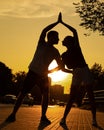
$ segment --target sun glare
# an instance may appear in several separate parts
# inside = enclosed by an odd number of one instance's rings
[[[53,79],[51,80],[55,82],[63,80],[67,77],[68,74],[64,72],[63,73],[60,69],[59,71],[56,71],[50,74],[47,75]],[[55,60],[52,60],[54,61],[50,64],[48,69],[50,70],[58,66],[57,65],[57,64]]]

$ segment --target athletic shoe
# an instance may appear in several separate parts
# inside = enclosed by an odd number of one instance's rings
[[[10,114],[12,115],[9,115],[7,119],[4,121],[8,122],[12,122],[16,121],[15,115],[14,114]]]

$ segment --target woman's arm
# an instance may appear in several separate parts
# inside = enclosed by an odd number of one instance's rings
[[[62,21],[62,14],[60,12],[59,18],[59,22],[69,29],[72,33],[73,31],[73,36],[75,40],[75,45],[78,45],[79,43],[78,35],[76,29]]]
[[[48,70],[48,74],[51,73],[56,72],[54,71],[62,70],[64,72],[68,73],[72,73],[74,71],[71,69],[66,69],[65,66],[58,66],[50,70]]]
[[[48,70],[48,74],[51,73],[52,73],[61,69],[61,67],[59,66],[56,67],[50,70]]]
[[[68,73],[73,73],[73,71],[74,70],[70,69],[63,68],[62,71]]]

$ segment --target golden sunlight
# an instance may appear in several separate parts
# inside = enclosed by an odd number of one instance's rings
[[[55,82],[63,80],[68,76],[68,73],[63,72],[61,70],[57,71],[56,71],[50,74],[47,75],[53,79],[51,80]],[[50,64],[48,69],[50,70],[58,66],[57,65],[57,64],[55,60],[52,60],[54,61]]]

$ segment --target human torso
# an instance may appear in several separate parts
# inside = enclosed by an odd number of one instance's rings
[[[81,68],[87,65],[86,64],[86,63],[81,50],[79,46],[75,47],[74,47],[69,50],[68,50],[62,54],[62,59],[64,63],[65,65],[66,63],[66,66],[70,69]]]
[[[48,67],[51,62],[59,56],[59,52],[58,51],[55,47],[51,46],[46,43],[44,45],[38,46],[32,61],[29,66],[29,69],[40,75],[44,75],[42,76],[46,75],[46,74],[48,71]]]

